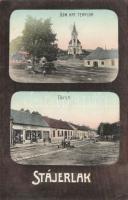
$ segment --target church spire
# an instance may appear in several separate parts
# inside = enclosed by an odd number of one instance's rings
[[[78,34],[76,28],[75,23],[74,23],[71,35],[71,39],[69,43],[68,50],[68,54],[76,56],[77,55],[83,54],[82,53],[82,49],[80,41],[78,39]]]
[[[72,33],[72,35],[78,35],[75,24],[75,21],[74,23]]]

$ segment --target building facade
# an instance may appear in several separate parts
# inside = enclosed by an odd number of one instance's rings
[[[91,53],[86,57],[84,61],[84,65],[87,67],[97,67],[95,68],[102,67],[117,68],[118,68],[118,51],[116,50],[110,49],[112,50],[110,50],[103,49],[99,47]]]
[[[82,48],[81,43],[78,39],[78,32],[77,32],[75,24],[74,23],[73,29],[71,35],[71,40],[69,42],[68,49],[68,53],[69,55],[73,55],[73,56],[82,54]]]
[[[31,114],[29,110],[23,110],[23,109],[19,111],[17,110],[11,110],[10,127],[10,143],[11,145],[20,144],[41,143],[47,142],[52,143],[59,143],[63,141],[61,140],[75,140],[79,139],[82,140],[86,138],[89,138],[90,129],[89,128],[85,126],[81,126],[74,124],[61,120],[51,118],[44,116],[43,116],[37,112],[32,112]]]
[[[76,125],[77,124],[70,123],[70,127],[71,125],[74,131],[74,134],[73,135],[74,139],[78,139],[82,140],[86,138],[89,138],[90,129],[88,127],[84,126]]]
[[[39,113],[35,112],[31,113],[27,110],[25,111],[21,110],[19,111],[15,110],[11,110],[10,130],[10,143],[11,145],[20,144],[26,144],[36,142],[43,142],[45,138],[45,141],[49,140],[50,136],[50,129],[47,123],[43,120],[41,115]]]
[[[51,142],[58,142],[58,143],[65,139],[68,139],[69,140],[73,138],[74,135],[73,128],[68,124],[69,123],[62,120],[59,120],[47,117],[43,117],[44,120],[46,121],[50,128]]]

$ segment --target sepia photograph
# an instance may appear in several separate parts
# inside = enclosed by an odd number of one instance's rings
[[[73,165],[84,166],[95,165],[112,164],[118,161],[119,156],[120,134],[120,122],[119,111],[120,105],[118,96],[114,93],[108,92],[17,92],[12,96],[10,112],[10,150],[11,158],[16,162],[20,164],[31,165]]]
[[[13,11],[10,17],[10,38],[9,61],[9,72],[11,79],[17,82],[30,83],[105,83],[114,81],[118,74],[118,65],[119,61],[118,48],[118,17],[114,11],[108,10],[75,9],[76,10],[17,10]]]

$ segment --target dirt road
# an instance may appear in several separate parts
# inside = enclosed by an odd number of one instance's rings
[[[83,65],[83,63],[77,63],[71,64],[69,60],[66,64],[66,62],[59,62],[59,61],[55,63],[55,65],[57,69],[58,70],[51,74],[47,74],[46,76],[41,75],[43,74],[38,74],[26,71],[25,69],[17,69],[12,67],[14,66],[10,66],[10,74],[11,78],[17,82],[34,83],[99,83],[110,82],[114,80],[116,77],[117,73],[117,69],[105,68],[100,68],[96,69],[92,68],[88,68]]]

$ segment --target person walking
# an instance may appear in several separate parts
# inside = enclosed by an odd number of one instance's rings
[[[39,63],[42,70],[43,75],[45,76],[46,74],[46,66],[45,66],[47,62],[47,61],[46,57],[43,56],[40,60],[40,62]]]

